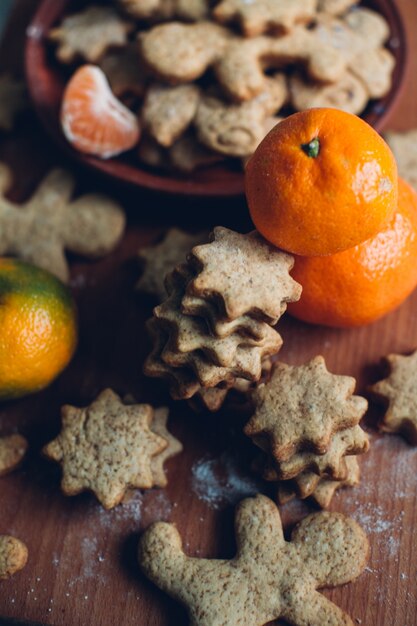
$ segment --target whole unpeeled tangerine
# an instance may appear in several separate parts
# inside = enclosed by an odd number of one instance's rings
[[[259,232],[271,243],[291,253],[306,256],[318,256],[331,254],[351,248],[376,235],[390,220],[397,206],[398,195],[397,168],[394,157],[386,143],[375,130],[358,117],[336,109],[309,109],[290,116],[276,126],[264,139],[248,163],[246,170],[246,194],[252,219]]]
[[[368,324],[387,314],[401,304],[417,286],[417,193],[403,180],[399,178],[399,196],[398,207],[388,225],[374,237],[353,248],[334,255],[323,257],[296,257],[292,277],[304,287],[299,301],[288,305],[289,313],[302,320],[313,323],[336,327],[350,327]]]
[[[40,390],[49,385],[68,364],[75,350],[77,342],[77,325],[75,305],[70,292],[67,287],[49,273],[31,265],[12,259],[0,258],[0,400],[7,400],[20,397]]]

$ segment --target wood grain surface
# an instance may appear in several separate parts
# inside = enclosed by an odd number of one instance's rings
[[[18,431],[29,437],[30,452],[21,470],[0,480],[0,533],[12,533],[27,543],[30,555],[27,567],[9,581],[0,583],[0,624],[45,624],[57,626],[116,626],[187,626],[186,612],[143,578],[136,564],[138,535],[152,520],[169,519],[177,524],[189,555],[228,558],[234,553],[233,505],[246,495],[260,490],[273,496],[271,487],[257,481],[248,468],[254,450],[240,433],[245,416],[224,412],[214,416],[194,414],[181,403],[171,404],[171,429],[184,443],[185,452],[168,463],[169,488],[136,493],[128,504],[106,513],[89,494],[65,499],[59,492],[59,469],[39,456],[40,447],[59,431],[59,407],[64,403],[87,404],[106,386],[158,405],[169,402],[163,385],[141,377],[142,362],[149,348],[143,322],[151,314],[152,302],[133,291],[139,273],[134,256],[138,247],[156,240],[168,224],[179,224],[192,229],[221,223],[240,229],[250,228],[243,199],[225,204],[169,200],[111,188],[102,181],[78,171],[81,189],[108,189],[126,205],[129,226],[121,246],[114,254],[95,264],[72,257],[72,286],[79,306],[80,346],[72,365],[51,388],[39,395],[0,406],[0,435]],[[350,614],[355,623],[370,626],[417,626],[417,469],[417,451],[398,437],[377,435],[373,427],[380,413],[374,408],[366,421],[372,437],[372,450],[361,460],[362,482],[359,488],[337,493],[330,509],[351,515],[363,526],[371,542],[369,566],[357,582],[324,593]],[[285,341],[281,359],[298,364],[322,352],[331,371],[357,376],[360,392],[381,375],[380,357],[391,352],[407,353],[417,347],[417,292],[398,310],[373,326],[350,331],[331,330],[304,325],[287,317],[279,325]],[[13,136],[0,137],[0,159],[12,164],[17,175],[12,197],[23,201],[50,165],[72,166],[61,158],[39,127],[31,113],[27,113]],[[411,61],[405,94],[390,126],[401,129],[417,126],[417,3],[413,0],[397,0],[409,31]],[[24,28],[36,5],[36,0],[18,0],[0,54],[0,66],[20,70]],[[308,504],[294,502],[281,508],[286,530],[312,509]]]

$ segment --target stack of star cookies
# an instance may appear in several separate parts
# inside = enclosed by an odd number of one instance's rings
[[[168,298],[154,309],[154,314],[147,324],[155,347],[145,363],[145,373],[150,376],[164,378],[169,381],[171,396],[176,399],[199,398],[211,410],[218,410],[230,388],[242,389],[260,380],[263,373],[269,366],[269,358],[278,352],[282,344],[281,336],[273,327],[285,311],[287,303],[298,300],[302,288],[290,277],[289,272],[293,265],[293,258],[270,245],[256,232],[243,235],[219,226],[213,232],[210,243],[194,247],[185,263],[179,266],[167,276],[166,283]]]
[[[269,381],[255,389],[253,396],[255,411],[245,428],[245,432],[263,452],[257,463],[265,479],[278,482],[278,500],[282,504],[294,497],[306,498],[310,496],[324,509],[329,505],[335,491],[340,487],[356,485],[359,481],[359,468],[356,456],[369,450],[368,436],[358,423],[367,409],[367,401],[362,397],[353,395],[355,380],[350,377],[331,374],[327,369],[323,357],[317,356],[307,364],[299,366],[291,366],[281,363],[275,364]]]

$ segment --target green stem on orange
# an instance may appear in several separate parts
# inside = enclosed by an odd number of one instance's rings
[[[301,144],[301,148],[309,158],[317,158],[319,154],[320,150],[320,141],[318,137],[316,137],[306,144]]]

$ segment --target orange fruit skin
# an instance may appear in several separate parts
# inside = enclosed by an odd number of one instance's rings
[[[375,237],[349,250],[326,257],[296,257],[295,265],[291,273],[294,279],[302,285],[303,289],[299,302],[287,305],[290,314],[302,320],[316,324],[337,327],[350,327],[363,325],[373,322],[399,306],[417,286],[417,193],[404,181],[399,178],[399,199],[398,208],[388,225]]]
[[[318,256],[332,254],[352,247],[377,234],[388,222],[396,209],[398,200],[397,167],[394,157],[384,140],[366,123],[358,117],[335,109],[322,108],[309,110],[290,116],[276,126],[266,137],[256,150],[246,167],[246,194],[252,219],[259,232],[274,245],[295,254],[307,256]],[[308,156],[303,147],[316,138],[320,139],[317,157]]]
[[[75,306],[69,290],[57,279],[46,271],[13,259],[0,258],[0,400],[10,400],[41,390],[50,384],[66,366],[73,356],[77,342],[77,324]]]
[[[84,65],[76,71],[68,83],[64,92],[61,109],[61,125],[68,142],[81,152],[98,156],[105,159],[115,156],[132,148],[138,143],[140,135],[139,123],[137,117],[115,97],[111,90],[104,72],[98,67],[91,65]]]

